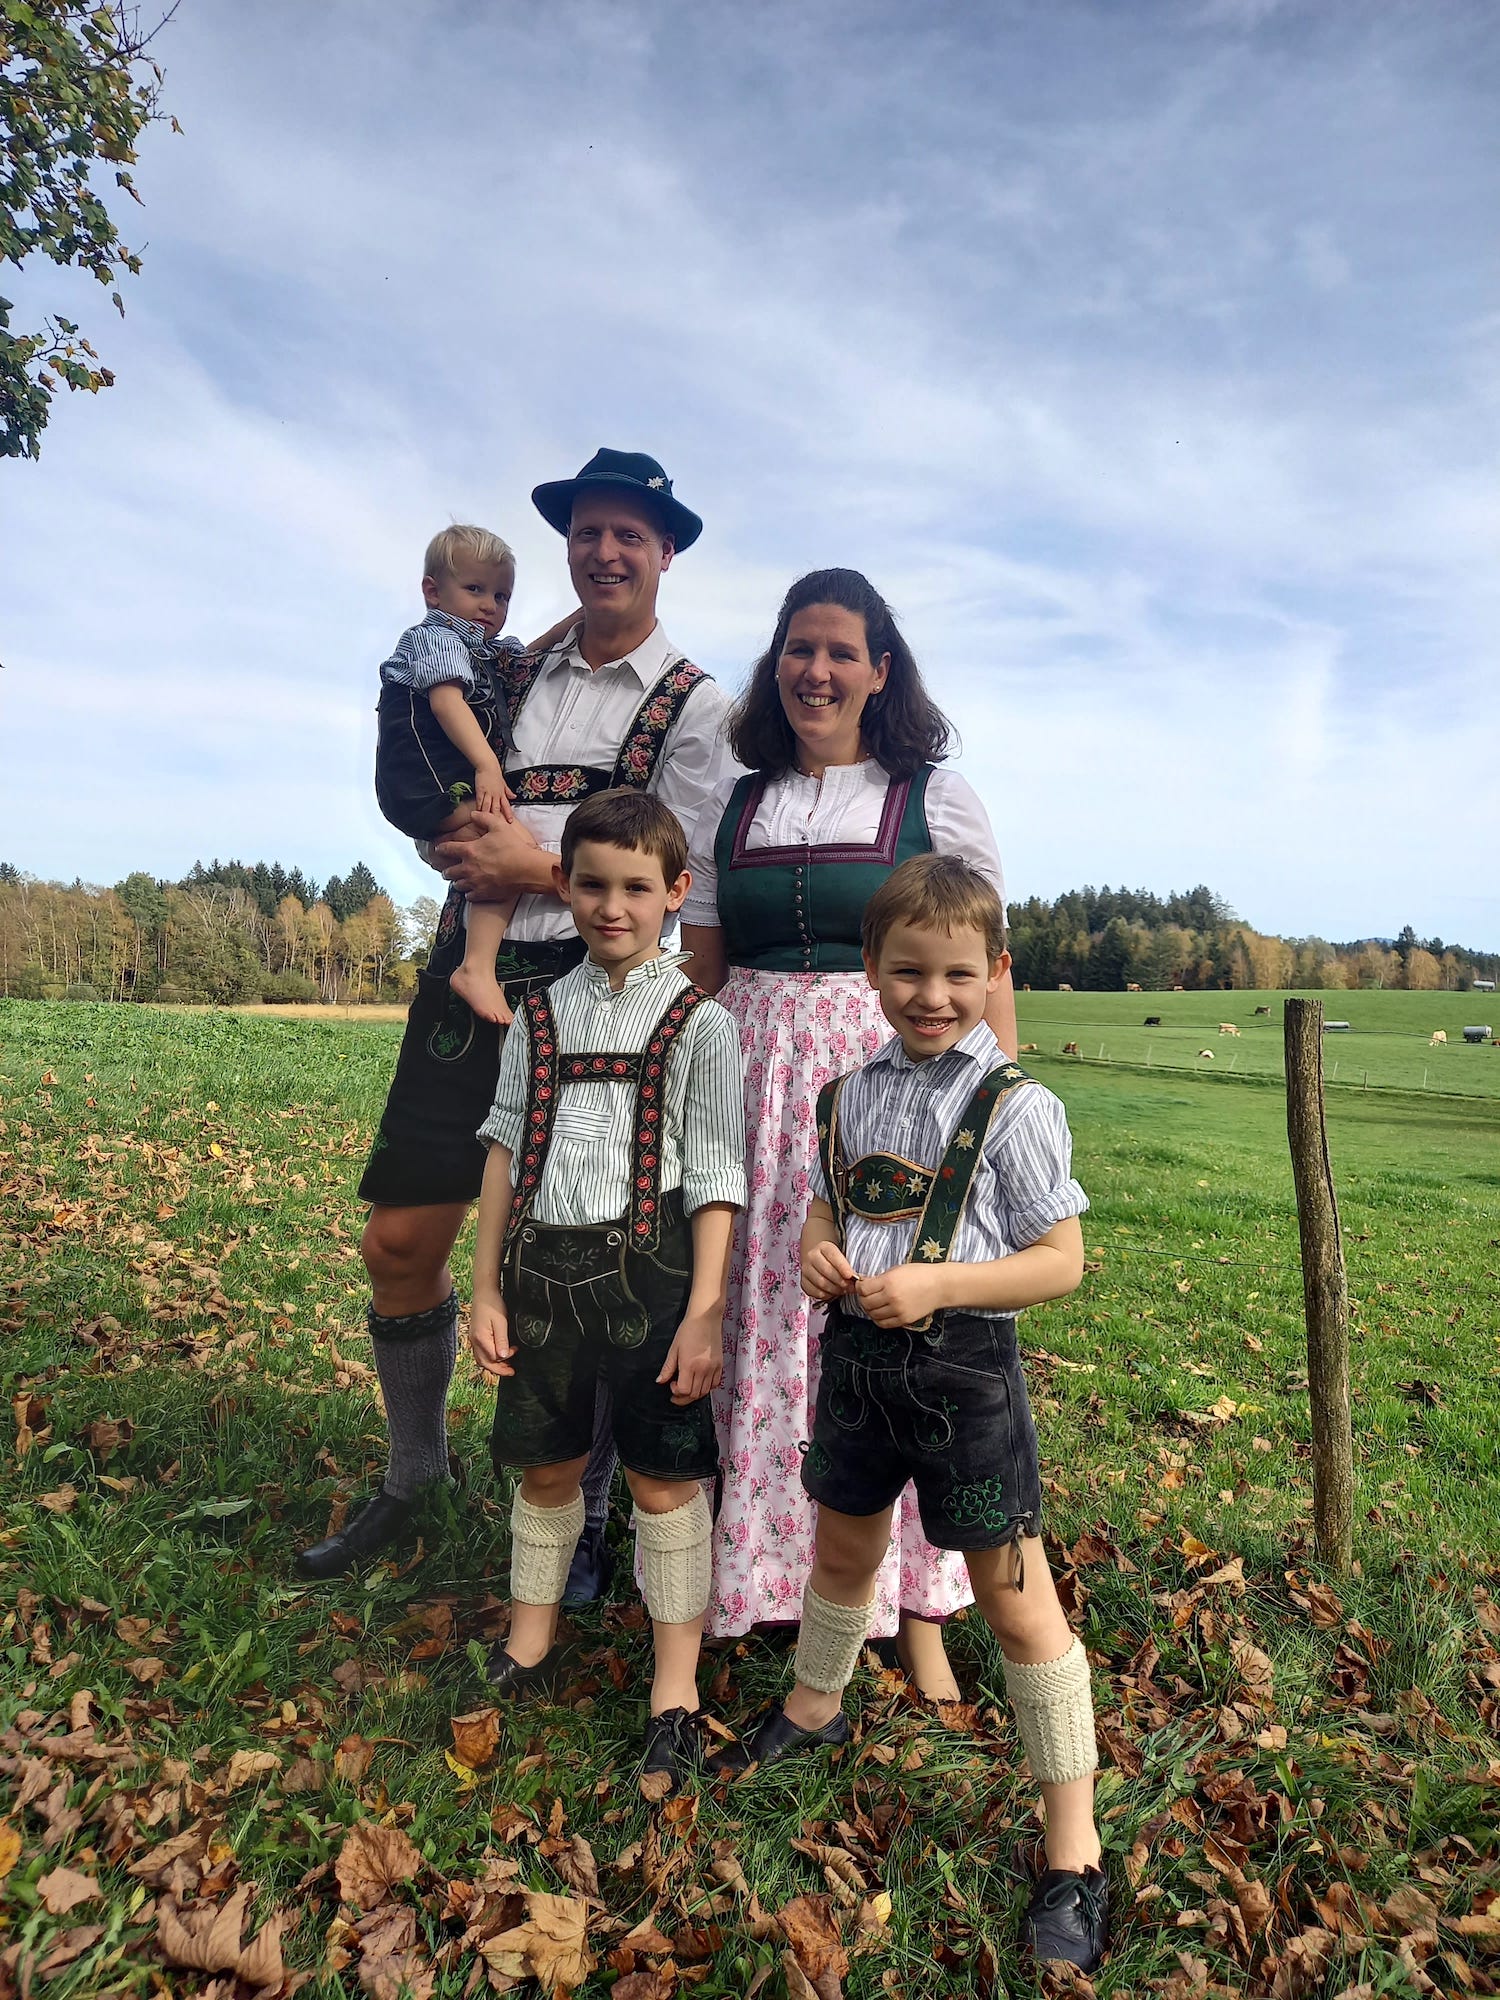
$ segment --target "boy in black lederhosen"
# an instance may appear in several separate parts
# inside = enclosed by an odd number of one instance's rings
[[[745,1201],[743,1083],[737,1031],[727,1013],[685,979],[681,955],[662,952],[660,930],[689,888],[684,833],[671,811],[650,795],[612,790],[574,811],[563,833],[557,881],[589,954],[584,963],[523,1003],[502,1054],[494,1107],[480,1134],[490,1142],[479,1209],[469,1341],[479,1366],[498,1383],[491,1451],[498,1469],[521,1471],[512,1514],[511,1632],[489,1655],[490,1688],[513,1698],[552,1689],[567,1656],[555,1637],[559,1604],[585,1516],[580,1483],[591,1445],[600,1377],[612,1391],[614,1441],[634,1499],[636,1542],[656,1651],[644,1765],[680,1785],[696,1755],[697,1657],[709,1592],[711,1515],[702,1486],[718,1469],[709,1393],[723,1372],[721,1334],[733,1214]]]
[[[864,964],[897,1037],[818,1100],[819,1161],[802,1242],[803,1290],[829,1307],[818,1396],[802,1484],[818,1506],[815,1564],[804,1597],[793,1693],[712,1763],[727,1773],[850,1736],[841,1701],[866,1638],[877,1570],[889,1544],[893,1503],[911,1479],[929,1541],[964,1553],[979,1607],[1001,1644],[1018,1733],[1045,1801],[1047,1865],[1026,1909],[1021,1940],[1036,1954],[1093,1971],[1107,1942],[1107,1895],[1092,1807],[1096,1753],[1087,1658],[1058,1601],[1040,1538],[1039,1455],[1016,1338],[1015,1313],[1072,1291],[1081,1280],[1083,1190],[1071,1176],[1071,1143],[1062,1104],[1004,1056],[983,1012],[1008,963],[1001,902],[990,880],[957,856],[930,854],[904,862],[872,896],[863,921]]]

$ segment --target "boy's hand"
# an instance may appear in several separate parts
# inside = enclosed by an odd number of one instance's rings
[[[508,1364],[515,1351],[509,1337],[508,1318],[504,1304],[500,1298],[482,1299],[477,1297],[472,1301],[468,1329],[468,1342],[474,1359],[485,1379],[492,1382],[516,1372]]]
[[[945,1304],[943,1270],[904,1262],[877,1276],[856,1280],[855,1293],[861,1308],[876,1325],[887,1328],[910,1326]]]
[[[657,1381],[670,1386],[672,1403],[681,1406],[694,1403],[720,1384],[722,1377],[722,1310],[714,1316],[689,1314],[680,1325]]]
[[[486,765],[476,765],[474,781],[475,787],[475,805],[477,810],[498,815],[507,820],[514,820],[509,791],[498,759]]]
[[[856,1274],[838,1244],[830,1240],[824,1240],[810,1246],[803,1254],[801,1266],[801,1284],[805,1295],[812,1300],[827,1303],[847,1295],[857,1284]]]

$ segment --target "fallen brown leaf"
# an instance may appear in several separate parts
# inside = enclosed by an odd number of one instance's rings
[[[239,1750],[232,1754],[225,1775],[225,1789],[232,1792],[255,1780],[279,1769],[280,1759],[270,1751]]]
[[[352,1786],[358,1786],[366,1774],[373,1756],[374,1745],[360,1734],[352,1734],[343,1740],[334,1755],[333,1769],[336,1776]]]
[[[0,1822],[0,1882],[8,1876],[21,1854],[23,1845],[21,1836],[15,1827],[8,1822]]]
[[[64,1915],[80,1903],[101,1899],[99,1884],[90,1876],[66,1867],[59,1867],[39,1877],[36,1887],[41,1901],[51,1915]]]
[[[55,1514],[64,1514],[72,1510],[78,1499],[78,1490],[70,1484],[65,1484],[57,1489],[37,1495],[36,1505]]]
[[[342,1899],[368,1911],[385,1901],[397,1885],[419,1874],[425,1866],[421,1856],[407,1836],[398,1829],[361,1821],[347,1835],[335,1861],[335,1873]]]
[[[492,1706],[451,1718],[455,1758],[470,1770],[484,1769],[492,1760],[497,1750],[500,1734],[499,1711]]]
[[[219,1907],[204,1903],[181,1908],[171,1896],[163,1896],[157,1906],[157,1945],[167,1963],[197,1971],[234,1973],[259,1987],[278,1985],[285,1975],[279,1941],[287,1919],[281,1912],[272,1915],[249,1945],[241,1945],[241,1934],[253,1885],[245,1882]]]
[[[577,1988],[598,1962],[585,1940],[589,1917],[588,1903],[576,1898],[532,1892],[526,1895],[527,1921],[489,1941],[482,1951],[488,1965],[497,1970],[497,1960],[520,1959],[523,1969],[537,1979],[546,1994]]]

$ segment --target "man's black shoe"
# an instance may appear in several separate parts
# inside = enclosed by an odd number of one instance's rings
[[[648,1717],[642,1775],[665,1772],[672,1782],[667,1797],[677,1794],[688,1781],[699,1759],[699,1746],[696,1716],[680,1706]]]
[[[708,1760],[708,1769],[716,1776],[734,1776],[753,1765],[766,1766],[800,1750],[844,1745],[853,1734],[847,1716],[841,1711],[819,1730],[804,1730],[790,1721],[779,1704],[766,1711],[738,1741],[727,1746]]]
[[[348,1519],[341,1529],[298,1553],[293,1566],[297,1575],[308,1580],[325,1580],[344,1574],[392,1545],[411,1524],[416,1506],[415,1500],[395,1498],[381,1490],[365,1501]]]
[[[486,1660],[484,1676],[489,1692],[500,1699],[520,1700],[554,1694],[573,1658],[573,1648],[561,1641],[556,1642],[538,1663],[528,1666],[515,1659],[506,1649],[502,1639],[493,1645]]]
[[[613,1576],[614,1559],[607,1545],[605,1526],[586,1526],[576,1547],[561,1601],[564,1608],[574,1609],[605,1599]]]
[[[1102,1867],[1077,1871],[1048,1868],[1039,1878],[1021,1922],[1020,1943],[1038,1961],[1059,1960],[1072,1964],[1085,1974],[1092,1974],[1102,1961],[1108,1942],[1108,1884]]]

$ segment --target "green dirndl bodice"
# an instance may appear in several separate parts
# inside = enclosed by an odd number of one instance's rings
[[[769,780],[762,774],[750,774],[736,785],[716,835],[717,903],[728,964],[760,970],[807,972],[860,970],[862,963],[860,941],[864,907],[896,865],[932,849],[924,797],[933,766],[923,766],[909,778],[891,780],[874,842],[748,849],[746,837]]]

